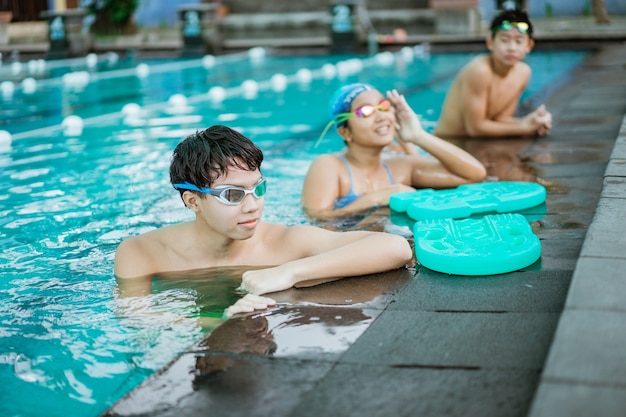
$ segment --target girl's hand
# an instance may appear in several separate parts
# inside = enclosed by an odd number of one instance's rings
[[[397,92],[397,90],[387,91],[387,97],[394,107],[397,127],[396,128],[398,135],[397,140],[401,142],[410,142],[418,145],[424,131],[417,115],[408,104],[404,96]]]
[[[364,193],[360,198],[365,199],[369,202],[371,206],[375,206],[384,207],[389,206],[389,202],[391,195],[398,193],[410,192],[414,192],[416,188],[399,183],[397,183],[384,188]]]

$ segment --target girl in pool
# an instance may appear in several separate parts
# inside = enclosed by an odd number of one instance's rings
[[[448,188],[467,183],[482,181],[487,172],[480,162],[464,150],[425,131],[422,127],[418,117],[407,103],[404,97],[395,90],[383,94],[369,85],[358,83],[345,86],[337,90],[330,103],[331,120],[327,128],[334,124],[346,145],[346,150],[336,155],[321,155],[314,160],[305,177],[301,203],[309,216],[322,219],[350,215],[375,207],[388,205],[390,194],[411,191],[417,188]],[[401,152],[388,152],[395,137],[400,145]],[[420,153],[416,146],[429,154]]]

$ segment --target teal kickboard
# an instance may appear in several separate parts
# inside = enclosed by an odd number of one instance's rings
[[[435,190],[431,189],[421,189],[414,192],[397,193],[390,196],[389,205],[392,210],[406,212],[408,216],[415,220],[453,218],[457,219],[468,217],[472,215],[492,212],[499,213],[512,212],[522,210],[536,206],[546,201],[546,189],[541,184],[530,182],[503,181],[466,184],[450,189]]]
[[[422,265],[432,270],[453,275],[494,275],[515,271],[526,267],[537,261],[541,255],[541,243],[538,237],[533,233],[530,225],[522,214],[509,213],[487,215],[481,218],[472,218],[460,220],[450,219],[431,219],[416,222],[413,228],[416,260]]]

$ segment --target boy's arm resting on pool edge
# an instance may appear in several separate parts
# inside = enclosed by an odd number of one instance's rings
[[[490,85],[492,77],[491,71],[484,67],[476,66],[466,73],[466,78],[461,86],[461,95],[463,114],[463,124],[468,135],[474,137],[478,136],[493,137],[545,134],[551,128],[551,117],[549,122],[544,118],[536,116],[537,112],[541,112],[541,107],[523,118],[513,117],[519,97],[510,103],[507,108],[502,110],[500,114],[492,119],[487,114]],[[523,75],[524,79],[520,86],[520,94],[525,89],[531,74],[530,67],[524,66],[525,70]]]
[[[320,279],[366,275],[395,269],[405,266],[411,261],[413,254],[410,244],[404,237],[388,233],[363,231],[335,232],[312,226],[291,226],[282,237],[282,246],[287,250],[295,251],[298,258],[275,267],[248,271],[243,274],[242,288],[254,294],[263,294],[288,289],[300,282]]]

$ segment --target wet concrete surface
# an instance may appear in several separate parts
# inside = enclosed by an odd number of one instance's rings
[[[107,416],[301,416],[518,416],[626,415],[625,349],[624,314],[626,233],[614,231],[626,212],[626,126],[623,140],[618,139],[626,108],[626,45],[608,45],[589,57],[574,74],[570,82],[547,97],[546,104],[554,119],[554,128],[547,138],[467,145],[487,163],[495,180],[521,179],[542,181],[548,190],[545,206],[524,213],[542,242],[542,259],[523,270],[501,275],[478,277],[450,276],[419,267],[292,290],[277,295],[281,306],[268,313],[232,318],[158,374],[133,391],[106,412]],[[614,289],[608,295],[599,285]],[[394,226],[402,232],[402,218]]]

